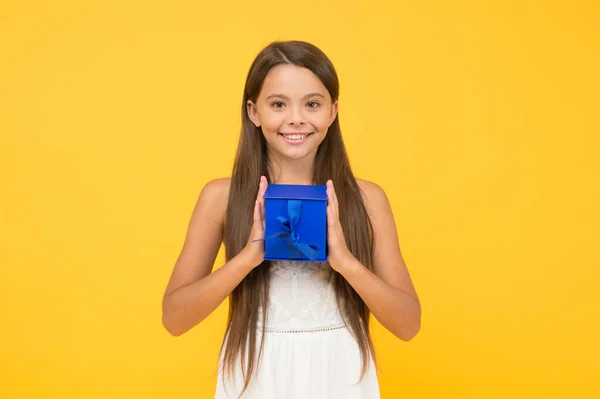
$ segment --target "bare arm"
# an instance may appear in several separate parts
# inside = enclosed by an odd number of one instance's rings
[[[338,216],[337,199],[332,185],[329,189],[330,203],[328,217],[331,217],[332,223],[328,224],[331,249],[329,257],[331,266],[342,275],[362,298],[372,313],[388,330],[401,339],[407,341],[413,338],[420,331],[421,319],[421,306],[400,251],[395,223],[390,205],[384,191],[377,185],[364,181],[359,181],[365,196],[366,206],[374,228],[374,254],[373,271],[369,270],[349,252],[345,245],[340,244],[343,234],[337,220]]]
[[[216,309],[243,279],[257,264],[256,257],[249,251],[244,250],[216,271],[210,273],[223,238],[223,229],[229,186],[229,179],[217,179],[208,183],[201,192],[191,218],[183,248],[175,265],[163,298],[162,307],[162,321],[165,328],[174,336],[181,335],[201,322]]]
[[[341,273],[361,297],[375,317],[380,321],[382,325],[400,339],[408,341],[415,337],[420,329],[421,308],[419,300],[405,290],[389,283],[363,266],[357,259],[345,266]]]
[[[400,339],[407,341],[415,337],[421,326],[421,305],[406,265],[401,254],[395,221],[390,204],[384,191],[376,184],[363,181],[363,189],[365,194],[367,210],[372,221],[374,230],[374,262],[373,273],[367,269],[358,262],[349,264],[343,275],[359,294],[377,319],[390,331]]]

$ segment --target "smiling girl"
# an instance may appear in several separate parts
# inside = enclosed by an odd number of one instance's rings
[[[171,334],[179,336],[200,323],[229,296],[229,316],[221,353],[221,362],[215,398],[332,399],[371,399],[380,398],[369,322],[371,312],[382,325],[403,341],[411,340],[420,330],[421,306],[399,248],[395,223],[387,196],[376,183],[354,178],[342,139],[338,113],[339,82],[333,65],[324,53],[312,44],[300,41],[272,42],[257,55],[247,76],[242,105],[242,129],[231,178],[213,179],[202,189],[192,214],[183,248],[172,273],[163,298],[163,324]],[[328,262],[264,261],[264,241],[254,241],[264,238],[264,194],[269,184],[327,185],[327,228]],[[226,248],[226,263],[215,271],[211,271],[222,242]]]

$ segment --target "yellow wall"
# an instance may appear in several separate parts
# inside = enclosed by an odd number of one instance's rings
[[[374,334],[384,374],[380,377],[383,398],[599,398],[598,257],[599,194],[598,173],[599,9],[593,1],[551,2],[421,2],[368,2],[177,2],[113,1],[3,2],[0,8],[0,176],[2,184],[0,254],[0,398],[212,398],[216,357],[226,315],[225,304],[204,323],[180,338],[173,338],[161,327],[161,296],[182,243],[193,204],[205,181],[229,174],[239,130],[239,110],[245,74],[255,54],[272,39],[301,39],[314,42],[332,58],[341,78],[341,124],[356,175],[378,182],[387,192],[396,215],[401,246],[423,304],[423,329],[415,341],[403,343],[378,326]]]

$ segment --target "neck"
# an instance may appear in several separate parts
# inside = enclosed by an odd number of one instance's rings
[[[274,154],[271,153],[268,168],[272,181],[268,182],[274,184],[287,184],[310,185],[314,184],[313,180],[314,170],[314,160],[316,154],[312,154],[300,159],[283,159]]]

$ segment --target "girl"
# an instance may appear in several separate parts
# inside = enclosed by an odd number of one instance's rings
[[[173,271],[163,298],[163,324],[171,334],[178,336],[200,323],[226,298],[230,296],[229,317],[221,351],[221,362],[215,398],[330,399],[369,399],[380,398],[369,324],[370,312],[399,339],[409,341],[419,332],[421,315],[420,303],[400,251],[394,219],[387,197],[377,184],[354,178],[343,144],[338,115],[339,84],[334,66],[322,51],[305,41],[272,42],[260,52],[250,67],[243,96],[241,135],[231,178],[212,180],[202,189],[192,215],[184,245]],[[328,263],[264,261],[264,242],[255,240],[264,238],[264,194],[269,183],[315,185],[327,185],[327,217]],[[210,272],[222,241],[226,250],[226,263],[216,271]]]

